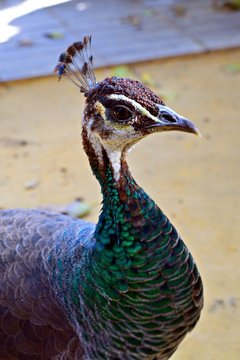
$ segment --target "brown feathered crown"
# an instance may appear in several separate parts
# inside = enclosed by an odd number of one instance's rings
[[[91,36],[85,36],[81,42],[76,42],[69,46],[66,52],[62,53],[59,58],[59,62],[55,68],[55,72],[58,72],[59,81],[63,75],[66,75],[73,83],[79,87],[81,92],[87,94],[89,90],[96,86],[97,83],[93,69],[93,57],[91,51]]]

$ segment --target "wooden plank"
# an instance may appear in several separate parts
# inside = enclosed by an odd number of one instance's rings
[[[240,13],[219,11],[213,9],[211,0],[202,0],[201,2],[185,0],[142,0],[141,4],[137,1],[121,0],[89,0],[85,3],[76,0],[59,5],[36,11],[25,16],[17,18],[9,25],[19,26],[20,32],[7,42],[0,45],[0,76],[3,81],[50,74],[59,54],[74,41],[80,40],[84,34],[93,34],[93,48],[96,66],[103,66],[115,64],[128,63],[169,56],[174,56],[231,47],[236,47],[240,45]],[[4,9],[7,6],[19,4],[20,0],[6,0],[1,4],[0,9]],[[46,37],[46,33],[57,33],[64,38],[53,40]],[[184,16],[176,16],[176,5],[186,9]],[[23,39],[32,41],[32,46],[18,46]],[[79,6],[83,6],[81,12]]]

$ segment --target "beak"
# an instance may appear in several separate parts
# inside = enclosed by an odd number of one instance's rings
[[[157,131],[181,131],[191,133],[200,136],[202,136],[197,128],[192,122],[178,114],[176,112],[164,105],[158,105],[159,111],[159,115],[155,122],[148,126],[146,129],[151,129]]]

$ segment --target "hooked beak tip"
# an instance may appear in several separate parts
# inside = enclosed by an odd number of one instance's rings
[[[195,134],[200,138],[202,138],[202,135],[200,131],[196,128],[196,133]]]
[[[186,132],[191,133],[200,137],[201,137],[201,134],[197,127],[189,120],[183,117],[171,109],[164,105],[159,105],[160,115],[161,115],[160,120],[161,126],[167,130],[174,130]]]
[[[193,124],[192,123],[190,124],[194,126],[191,126],[191,131],[189,131],[200,138],[202,137],[202,135],[198,128]]]

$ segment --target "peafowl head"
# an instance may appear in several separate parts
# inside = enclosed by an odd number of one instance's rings
[[[68,48],[66,52],[60,55],[59,62],[55,69],[58,73],[59,79],[65,74],[84,94],[86,98],[86,104],[84,112],[83,125],[83,143],[93,168],[100,167],[106,157],[110,160],[115,175],[116,181],[120,176],[121,163],[129,149],[142,138],[152,133],[177,130],[194,134],[199,134],[198,130],[194,124],[166,106],[162,100],[155,93],[138,81],[117,77],[107,78],[101,82],[97,82],[93,70],[93,57],[91,53],[91,36],[85,36],[83,41],[74,43]]]

